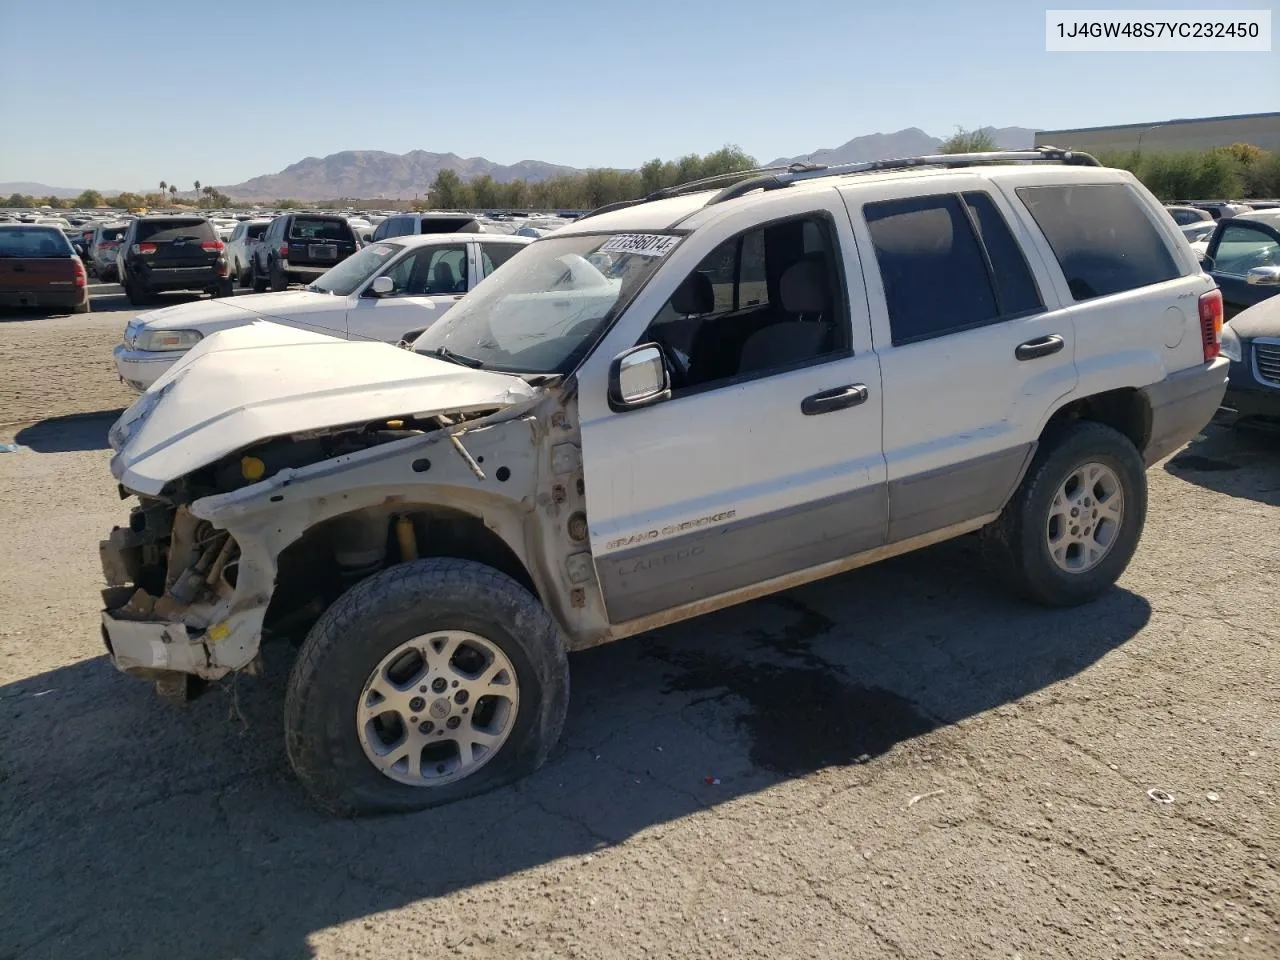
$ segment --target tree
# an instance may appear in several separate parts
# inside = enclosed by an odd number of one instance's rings
[[[199,200],[201,188],[201,184],[199,180],[195,180],[193,183],[196,196],[197,205],[199,204]]]
[[[107,198],[107,204],[113,208],[126,209],[138,208],[146,205],[146,200],[143,196],[130,192],[125,191],[113,198]]]
[[[297,200],[290,198],[282,198],[276,200],[274,205],[278,208],[282,208],[286,209],[299,207],[300,205]]]
[[[939,152],[943,154],[952,154],[995,151],[999,149],[994,139],[988,130],[984,129],[970,131],[957,125],[955,134],[940,145]]]
[[[105,205],[105,201],[102,194],[95,190],[85,190],[75,199],[74,204],[77,208],[84,209],[96,208]]]
[[[428,191],[428,199],[432,206],[437,209],[453,208],[459,206],[458,195],[461,185],[461,179],[455,171],[446,169],[438,172]]]
[[[170,198],[172,202],[176,202],[176,198],[178,189],[175,185],[170,185],[169,188]]]
[[[29,195],[21,194],[15,192],[8,197],[3,206],[14,208],[27,208],[35,206],[35,198]]]
[[[163,179],[159,181],[159,186],[161,195],[165,194],[168,188],[168,183]]]

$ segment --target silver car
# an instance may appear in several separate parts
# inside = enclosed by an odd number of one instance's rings
[[[94,228],[86,253],[89,265],[98,278],[105,282],[113,282],[118,279],[116,261],[119,246],[128,228],[128,223],[121,221],[99,222]]]
[[[252,286],[252,264],[253,252],[271,222],[270,218],[261,218],[238,222],[227,240],[226,254],[232,277],[237,279],[242,287]]]

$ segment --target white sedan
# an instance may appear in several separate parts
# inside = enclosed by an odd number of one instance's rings
[[[394,342],[414,338],[438,319],[482,279],[532,241],[524,236],[432,234],[398,237],[365,247],[303,289],[186,303],[140,314],[126,326],[123,342],[112,351],[119,377],[135,389],[143,392],[197,342],[214,331],[265,320],[346,339]]]

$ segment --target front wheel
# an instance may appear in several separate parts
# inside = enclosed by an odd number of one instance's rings
[[[986,552],[1004,578],[1022,596],[1048,606],[1073,606],[1093,600],[1117,581],[1134,554],[1145,522],[1147,503],[1146,473],[1141,456],[1129,438],[1106,425],[1080,420],[1044,438],[1020,486],[998,519],[983,532]]]
[[[424,809],[484,792],[528,774],[545,761],[563,726],[569,694],[568,666],[557,623],[527,590],[505,575],[476,562],[450,558],[430,558],[395,566],[352,587],[320,618],[304,642],[290,677],[285,706],[286,745],[293,768],[315,802],[332,813],[347,815]]]

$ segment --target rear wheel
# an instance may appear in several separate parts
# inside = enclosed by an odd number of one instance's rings
[[[256,259],[251,266],[252,280],[252,287],[255,292],[266,292],[268,284],[267,278],[258,276]]]
[[[123,285],[126,297],[131,305],[139,306],[147,304],[148,299],[148,295],[140,286],[137,282],[130,278],[125,278]]]
[[[212,292],[212,296],[216,298],[226,297],[230,297],[234,295],[234,281],[229,277],[220,280]]]
[[[284,272],[277,264],[270,267],[269,283],[269,287],[272,292],[277,292],[285,290],[288,284],[288,279]]]
[[[1113,585],[1126,568],[1138,544],[1145,521],[1147,501],[1146,473],[1141,456],[1127,436],[1096,422],[1078,421],[1044,438],[1023,481],[998,519],[983,532],[988,556],[1012,587],[1029,599],[1048,606],[1070,606],[1088,602]]]
[[[320,806],[340,815],[424,809],[481,793],[526,775],[544,763],[563,726],[569,691],[568,665],[557,624],[536,599],[513,579],[479,563],[452,558],[429,558],[395,566],[351,588],[314,625],[300,651],[289,682],[285,709],[286,743],[292,767]]]

